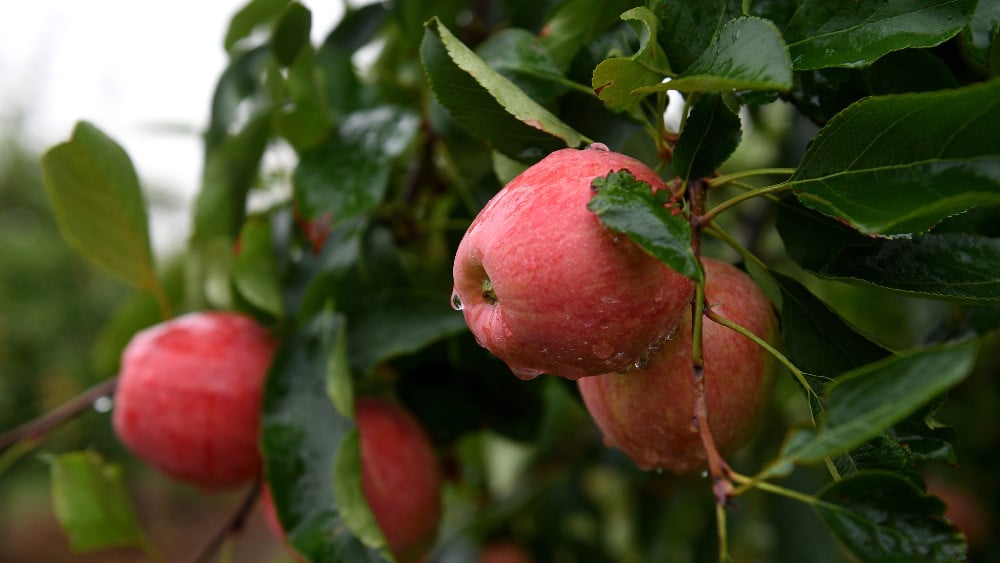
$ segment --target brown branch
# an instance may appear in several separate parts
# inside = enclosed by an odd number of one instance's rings
[[[700,438],[705,451],[714,494],[718,505],[727,505],[732,495],[733,487],[729,478],[730,468],[719,452],[709,425],[702,339],[702,326],[705,303],[704,282],[698,284],[692,310],[692,375],[694,387],[694,403],[695,418],[693,422],[699,433]],[[690,208],[690,222],[692,233],[692,250],[700,263],[700,248],[705,212],[707,185],[703,178],[690,183],[688,189]]]
[[[219,550],[228,538],[238,533],[242,530],[251,511],[260,493],[262,486],[261,480],[257,478],[237,508],[220,529],[216,532],[191,561],[191,563],[207,563]]]
[[[115,376],[93,386],[65,403],[35,419],[20,425],[0,435],[0,451],[22,440],[29,439],[39,439],[52,430],[76,417],[93,404],[96,399],[113,394],[119,378]]]

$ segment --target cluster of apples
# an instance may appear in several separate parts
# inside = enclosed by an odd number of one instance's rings
[[[652,257],[629,239],[605,227],[587,205],[593,194],[592,181],[624,169],[656,191],[667,189],[656,173],[642,162],[597,144],[582,150],[566,148],[552,153],[512,180],[480,211],[459,245],[454,266],[453,306],[460,309],[480,345],[505,362],[516,376],[529,380],[543,373],[576,380],[582,398],[609,445],[619,448],[643,468],[689,472],[704,466],[706,458],[695,423],[691,341],[693,282]],[[747,337],[713,322],[703,323],[703,353],[709,423],[717,446],[725,452],[744,443],[771,385],[774,362],[768,353]],[[777,319],[767,298],[746,273],[725,262],[704,258],[706,307],[769,342],[776,340]]]
[[[278,343],[268,330],[249,317],[233,312],[196,312],[176,318],[137,333],[124,350],[114,404],[113,426],[121,442],[143,461],[175,479],[211,491],[247,485],[262,475],[263,465],[258,441],[263,386]],[[355,401],[355,417],[359,436],[361,460],[361,488],[397,561],[417,561],[433,544],[442,510],[441,497],[442,478],[435,451],[422,426],[400,406],[383,398],[363,397]],[[264,490],[265,511],[274,514],[269,493]]]
[[[509,365],[514,374],[527,380],[544,373],[576,380],[584,402],[608,443],[624,451],[641,467],[687,472],[703,466],[706,457],[695,427],[691,351],[693,282],[644,252],[627,238],[608,230],[588,208],[594,179],[624,169],[656,190],[667,189],[655,172],[635,159],[596,145],[584,150],[564,149],[553,153],[512,180],[481,211],[461,241],[455,261],[453,305],[461,310],[477,341]],[[121,442],[146,463],[177,479],[209,491],[248,484],[262,475],[259,441],[262,390],[278,342],[268,330],[249,317],[234,312],[204,311],[178,317],[135,334],[123,353],[112,424]],[[397,404],[378,398],[360,398],[355,405],[361,452],[361,488],[397,560],[419,560],[433,544],[441,514],[441,473],[432,444],[420,424]],[[720,450],[732,449],[744,441],[770,387],[773,362],[761,347],[734,331],[707,321],[702,334],[710,427]],[[706,306],[764,339],[773,342],[778,325],[769,301],[747,275],[729,264],[704,258]]]

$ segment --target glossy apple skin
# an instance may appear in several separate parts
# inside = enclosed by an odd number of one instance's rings
[[[378,398],[360,398],[355,405],[360,449],[362,477],[361,486],[372,512],[396,559],[403,563],[419,560],[433,545],[442,513],[442,479],[438,462],[431,443],[420,423],[398,405]],[[261,496],[267,524],[283,542],[285,538],[269,489],[265,488]]]
[[[706,455],[694,423],[694,387],[692,379],[691,345],[692,339],[691,323],[686,321],[644,369],[628,373],[612,373],[578,380],[578,386],[588,411],[603,434],[605,443],[626,453],[643,469],[661,468],[684,474],[704,467]],[[777,364],[773,357],[747,337],[705,318],[703,325],[703,353],[709,423],[717,447],[724,453],[740,447],[750,434],[760,410],[770,393]],[[703,260],[706,276],[706,304],[716,313],[748,329],[754,334],[773,345],[777,339],[778,323],[769,300],[746,274],[729,264],[707,258]]]
[[[268,331],[251,318],[233,312],[198,312],[175,318],[137,333],[124,350],[114,399],[113,426],[120,441],[139,458],[173,478],[208,490],[228,488],[249,483],[260,474],[262,464],[258,444],[262,388],[277,343]]]
[[[628,237],[605,228],[587,206],[593,194],[591,180],[624,169],[656,190],[666,189],[661,179],[646,165],[630,157],[603,148],[557,150],[522,173],[496,194],[475,218],[458,247],[453,271],[454,283],[453,304],[460,304],[467,323],[479,343],[505,362],[517,376],[527,380],[543,373],[573,378],[626,369],[655,350],[678,323],[695,289],[693,283],[641,250]]]

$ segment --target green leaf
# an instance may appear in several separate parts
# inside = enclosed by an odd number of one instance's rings
[[[333,224],[340,224],[365,215],[381,202],[389,185],[392,160],[398,157],[411,145],[419,130],[419,117],[407,109],[383,106],[375,109],[358,111],[347,116],[340,124],[337,135],[325,143],[302,154],[293,178],[293,190],[299,213],[308,220],[322,219]]]
[[[912,454],[914,458],[923,461],[932,460],[957,465],[959,460],[955,446],[958,442],[958,436],[955,429],[936,420],[934,415],[944,402],[944,396],[921,409],[906,419],[895,425],[890,432],[893,439],[907,448]]]
[[[639,48],[633,56],[611,58],[602,62],[594,69],[592,77],[592,87],[599,97],[610,109],[623,110],[634,106],[646,95],[634,93],[638,88],[659,83],[671,70],[667,59],[657,41],[658,22],[655,15],[645,7],[638,7],[627,11],[620,16],[622,20],[629,22],[638,22],[637,28],[639,32]]]
[[[613,230],[627,235],[648,253],[678,272],[694,280],[699,280],[703,277],[698,260],[691,248],[691,229],[684,215],[673,213],[671,208],[665,207],[659,196],[654,195],[649,184],[638,180],[627,171],[610,172],[606,177],[594,179],[592,187],[596,192],[588,204],[588,209],[596,214],[604,225]],[[665,189],[660,195],[669,194]]]
[[[721,95],[704,95],[699,98],[692,109],[673,152],[675,173],[686,180],[709,176],[730,156],[740,143],[742,132],[740,116],[728,106]]]
[[[271,239],[271,224],[265,217],[249,218],[244,224],[237,245],[232,272],[233,282],[242,297],[256,307],[276,317],[282,317],[282,303],[275,252]]]
[[[306,7],[297,2],[291,2],[283,11],[275,24],[270,37],[270,47],[277,60],[284,66],[290,66],[303,48],[309,44],[312,20],[311,13]]]
[[[535,36],[526,30],[517,28],[508,28],[491,36],[478,47],[476,52],[489,66],[516,85],[532,99],[543,104],[549,104],[558,98],[568,90],[567,80],[543,48]]]
[[[800,283],[792,278],[775,273],[774,277],[782,291],[782,350],[793,363],[803,371],[831,380],[835,376],[886,357],[889,351],[874,343],[857,331]],[[824,385],[815,391],[822,393]]]
[[[288,334],[276,354],[265,386],[262,411],[261,444],[269,486],[280,521],[290,544],[310,561],[321,563],[345,561],[363,561],[376,562],[389,560],[388,555],[379,555],[379,545],[367,546],[346,523],[334,484],[338,475],[343,477],[357,456],[345,449],[353,447],[347,437],[355,430],[353,420],[336,409],[327,393],[330,360],[345,325],[343,316],[323,313],[306,325]],[[369,530],[361,530],[366,540],[373,537]],[[348,455],[346,460],[338,460],[339,455]],[[353,484],[360,490],[360,481]]]
[[[585,141],[583,136],[532,99],[507,79],[492,69],[479,57],[454,36],[438,19],[428,21],[420,49],[423,66],[438,101],[468,130],[511,158],[523,161],[539,160],[543,155],[565,146],[576,147]]]
[[[996,303],[1000,296],[997,271],[1000,266],[1000,239],[973,234],[944,232],[899,239],[871,238],[817,213],[785,203],[779,211],[777,227],[790,257],[805,269],[825,278],[872,285],[900,293],[961,303],[978,304]]]
[[[283,75],[274,74],[274,82],[280,83],[285,91],[286,102],[274,113],[274,128],[276,132],[290,142],[297,152],[302,152],[318,144],[328,136],[334,122],[333,111],[347,105],[341,100],[336,100],[333,105],[327,97],[341,95],[351,96],[351,89],[356,87],[352,69],[319,67],[319,63],[336,64],[335,59],[326,52],[322,58],[316,55],[308,44],[299,49]],[[328,85],[331,80],[347,80],[345,84]],[[324,75],[323,70],[333,70],[333,75]],[[283,76],[283,80],[276,77]]]
[[[558,67],[564,70],[568,68],[574,56],[581,47],[596,37],[611,24],[618,20],[617,16],[627,9],[631,3],[626,0],[608,1],[604,0],[578,0],[562,3],[548,22],[540,35],[540,41]]]
[[[289,0],[251,0],[231,17],[224,41],[224,46],[227,51],[232,52],[235,45],[241,40],[251,35],[255,28],[263,24],[271,22],[281,14],[289,3]]]
[[[860,67],[868,65],[887,53],[906,48],[935,46],[954,36],[968,23],[976,0],[869,0],[853,3],[849,9],[826,0],[805,0],[789,23],[785,33],[794,68],[798,70],[831,67]]]
[[[997,39],[1000,34],[1000,3],[980,0],[977,5],[968,26],[964,31],[964,42],[967,52],[978,62],[983,65],[994,65],[999,61],[991,60],[991,54]]]
[[[398,290],[368,297],[350,306],[355,313],[351,315],[348,348],[351,367],[359,373],[367,373],[380,362],[405,354],[412,353],[442,338],[461,332],[466,329],[464,317],[451,309],[449,296],[432,292],[413,290]]]
[[[345,435],[336,453],[333,470],[333,488],[342,517],[349,527],[365,545],[385,547],[388,543],[367,502],[363,488],[359,486],[362,478],[359,432],[354,428]]]
[[[737,0],[658,0],[652,9],[659,17],[661,28],[659,39],[674,70],[683,73],[707,49],[726,22],[741,15],[741,3]],[[754,2],[755,7],[761,2]]]
[[[970,373],[975,361],[976,348],[968,343],[927,347],[893,356],[862,367],[842,375],[827,388],[827,407],[819,431],[812,439],[799,444],[785,454],[796,460],[804,462],[817,462],[827,457],[848,451],[876,436],[889,427],[904,419],[944,391],[961,381]]]
[[[861,561],[904,563],[919,561],[948,563],[966,560],[966,548],[964,540],[954,527],[943,516],[945,506],[940,500],[924,494],[910,481],[893,473],[882,471],[872,471],[854,475],[832,484],[820,492],[814,507],[819,516],[846,548]]]
[[[994,133],[1000,125],[1000,80],[949,91],[869,98],[853,105],[834,117],[812,142],[790,182],[805,205],[845,222],[868,234],[905,234],[925,231],[941,220],[977,205],[1000,201],[1000,137]]]
[[[162,292],[156,272],[148,231],[146,206],[136,172],[128,155],[116,142],[89,122],[78,122],[70,140],[53,147],[42,156],[43,181],[63,238],[75,249],[107,272],[136,287],[158,293]]]
[[[146,541],[136,519],[120,466],[106,463],[100,455],[92,451],[79,451],[58,455],[51,460],[52,495],[55,513],[68,538],[72,551],[79,553],[125,546],[146,546]]]
[[[827,277],[858,280],[902,293],[951,301],[973,303],[1000,303],[1000,239],[970,234],[954,233],[937,235],[930,234],[907,239],[880,240],[847,248],[823,266],[819,273]]]
[[[914,457],[907,447],[886,434],[881,434],[862,444],[847,454],[835,457],[833,462],[839,474],[844,477],[867,471],[877,470],[890,471],[899,476],[907,479],[915,486],[923,490],[924,486],[922,478],[916,467]]]
[[[683,92],[725,92],[731,90],[771,90],[786,91],[792,87],[791,65],[787,49],[777,28],[769,21],[753,17],[742,17],[728,21],[719,31],[705,51],[680,75],[669,82],[637,89],[633,94],[646,94],[659,91],[676,90]]]

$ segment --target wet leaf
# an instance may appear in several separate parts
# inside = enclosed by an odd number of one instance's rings
[[[342,501],[335,493],[335,479],[345,479],[350,474],[360,475],[360,469],[354,466],[360,455],[345,449],[357,447],[356,441],[348,438],[354,431],[353,412],[343,413],[335,407],[328,393],[330,363],[345,326],[343,316],[323,312],[308,324],[287,335],[276,353],[265,387],[262,412],[261,444],[269,486],[278,516],[290,544],[310,561],[322,563],[345,561],[380,562],[390,560],[379,553],[380,545],[367,545],[358,537],[377,538],[370,529],[354,530],[346,525]],[[355,481],[354,486],[360,490],[360,481]],[[358,501],[352,497],[347,503]]]
[[[848,223],[864,233],[892,235],[923,232],[945,218],[978,205],[1000,201],[1000,137],[992,133],[1000,126],[1000,82],[994,81],[949,91],[868,98],[853,105],[839,114],[824,127],[812,142],[790,181],[804,205]]]
[[[686,217],[667,208],[659,197],[670,193],[663,189],[659,196],[654,195],[649,184],[638,180],[627,171],[622,170],[594,180],[593,187],[596,192],[588,204],[588,209],[597,214],[603,224],[612,230],[626,234],[648,253],[666,264],[676,271],[694,280],[703,279],[698,260],[691,249],[691,232]]]
[[[565,2],[560,5],[546,25],[539,39],[559,69],[566,69],[579,49],[585,44],[596,37],[605,29],[618,20],[618,16],[632,4],[626,0],[607,1],[603,0],[578,0],[573,2]]]
[[[420,49],[423,66],[438,101],[468,130],[511,158],[523,161],[534,161],[558,148],[579,146],[585,140],[579,133],[529,97],[507,79],[492,69],[477,55],[456,38],[438,19],[434,18],[427,24]]]
[[[787,49],[777,28],[769,21],[753,17],[741,17],[725,23],[702,54],[682,73],[670,82],[639,88],[633,93],[643,95],[658,91],[677,90],[683,92],[726,92],[732,90],[771,90],[786,91],[792,87],[791,65]]]
[[[826,412],[821,420],[820,429],[811,439],[797,445],[785,455],[802,462],[815,462],[850,450],[869,440],[908,416],[948,389],[964,379],[971,372],[976,356],[976,348],[968,342],[928,347],[892,356],[844,374],[826,388]]]
[[[592,77],[592,87],[599,97],[610,108],[617,110],[627,109],[638,103],[646,95],[635,92],[642,87],[660,83],[670,70],[669,62],[657,42],[657,34],[658,24],[655,15],[646,8],[638,7],[627,11],[620,16],[622,20],[630,23],[635,22],[639,33],[639,48],[634,55],[626,57],[615,57],[604,60],[594,69]]]
[[[945,506],[939,499],[924,494],[910,481],[893,473],[878,471],[870,471],[850,476],[825,488],[819,495],[814,507],[819,516],[848,550],[862,561],[901,563],[916,561],[950,562],[966,560],[966,548],[964,540],[954,527],[943,516]]]
[[[378,363],[403,354],[414,352],[433,342],[466,329],[464,317],[451,309],[449,295],[423,291],[405,291],[401,290],[372,296],[359,303],[351,304],[353,313],[350,317],[349,348],[350,365],[359,373],[366,373]]]
[[[363,110],[347,115],[338,127],[338,134],[323,144],[302,154],[293,178],[293,193],[300,215],[309,220],[320,220],[333,225],[344,223],[366,214],[382,201],[389,184],[392,160],[402,154],[413,141],[418,131],[419,117],[408,109],[384,106],[370,110]]]
[[[709,176],[732,154],[739,144],[742,136],[740,115],[728,106],[721,95],[704,95],[699,97],[692,110],[678,140],[673,153],[675,172],[678,176],[687,180]]]
[[[976,304],[997,303],[1000,298],[1000,281],[997,273],[1000,266],[1000,239],[965,233],[926,234],[910,238],[888,239],[867,237],[829,218],[786,204],[780,210],[777,227],[791,257],[803,267],[822,277],[877,286],[900,293],[961,303]]]
[[[935,46],[957,34],[968,22],[976,0],[869,0],[852,3],[850,8],[825,0],[805,0],[789,23],[785,33],[794,68],[798,70],[832,67],[865,67],[889,52],[906,48]]]
[[[705,51],[726,23],[742,14],[740,0],[656,0],[651,8],[658,16],[662,28],[658,38],[675,72],[684,72]],[[753,2],[755,8],[761,2]]]

